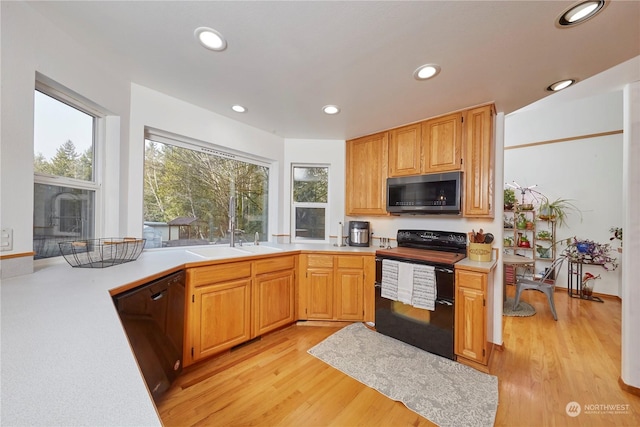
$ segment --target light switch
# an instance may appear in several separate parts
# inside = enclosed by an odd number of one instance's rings
[[[12,250],[13,244],[13,230],[11,229],[2,229],[0,232],[0,251],[8,251]]]

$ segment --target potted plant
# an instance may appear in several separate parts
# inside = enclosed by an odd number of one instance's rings
[[[513,218],[506,215],[503,215],[503,219],[504,225],[502,226],[506,229],[513,229],[514,227],[514,223]]]
[[[528,236],[523,235],[522,237],[521,235],[519,246],[525,248],[530,248],[531,246],[530,242],[527,237]]]
[[[559,198],[552,202],[546,196],[540,204],[538,217],[542,220],[552,221],[556,221],[557,225],[560,226],[566,225],[566,221],[567,215],[573,211],[578,213],[580,216],[580,220],[582,220],[581,211],[568,199],[563,199]]]
[[[526,229],[527,223],[527,219],[525,215],[521,213],[515,217],[515,222],[517,230],[518,229]]]
[[[512,210],[516,201],[515,191],[513,189],[507,188],[508,189],[504,189],[504,210]]]
[[[611,248],[610,244],[603,244],[586,239],[579,239],[574,237],[563,251],[565,257],[569,260],[573,262],[585,264],[594,264],[601,265],[606,271],[614,270],[618,267],[618,263],[617,259],[610,256]]]
[[[550,258],[550,247],[545,247],[541,245],[536,244],[536,250],[538,253],[538,257],[547,259]]]
[[[538,240],[551,241],[553,237],[550,231],[546,230],[542,230],[538,232],[536,237],[537,239]]]
[[[503,244],[505,247],[509,247],[513,246],[513,238],[511,237],[504,237],[503,240]]]

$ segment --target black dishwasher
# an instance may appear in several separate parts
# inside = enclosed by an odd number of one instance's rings
[[[114,296],[113,300],[140,368],[154,400],[161,396],[182,371],[182,358],[184,327],[185,289],[185,273],[180,271]]]

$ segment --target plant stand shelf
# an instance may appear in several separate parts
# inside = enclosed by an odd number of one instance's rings
[[[603,303],[605,302],[600,298],[596,296],[591,296],[582,295],[582,268],[585,263],[577,262],[573,261],[568,261],[568,275],[567,279],[568,283],[567,290],[568,288],[568,293],[571,298],[575,298]],[[589,263],[585,264],[588,265],[600,266],[603,264]],[[573,289],[574,282],[575,280],[576,290]]]

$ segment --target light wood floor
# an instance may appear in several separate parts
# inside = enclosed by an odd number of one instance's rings
[[[187,369],[158,404],[158,410],[165,426],[379,426],[430,426],[435,425],[406,408],[334,369],[308,354],[307,350],[343,326],[304,326],[298,325],[267,335],[260,340]],[[490,367],[491,373],[499,377],[499,404],[495,426],[640,426],[640,397],[621,391],[618,385],[620,370],[620,301],[607,298],[604,304],[568,298],[565,292],[555,293],[559,320],[554,322],[543,294],[528,290],[522,297],[536,308],[537,314],[529,318],[504,317],[504,351],[494,353]],[[565,408],[572,400],[581,404],[582,413],[574,418],[567,415]],[[615,405],[624,413],[615,413],[603,405]],[[508,295],[514,291],[509,286]]]

